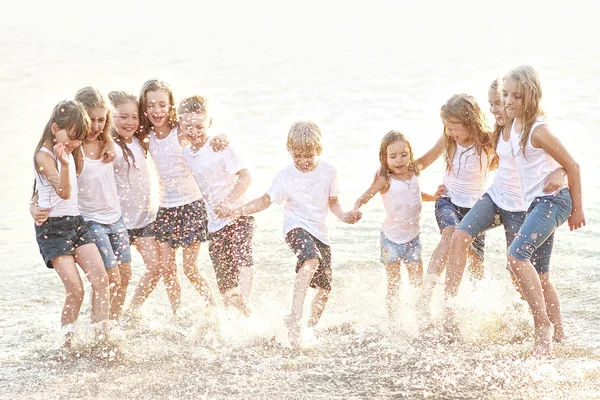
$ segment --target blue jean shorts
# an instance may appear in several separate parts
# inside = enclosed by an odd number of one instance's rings
[[[446,197],[442,197],[435,202],[435,216],[440,232],[445,228],[451,226],[458,226],[467,213],[469,212],[470,208],[461,207],[456,205],[451,202],[450,198]],[[482,262],[484,261],[485,238],[485,234],[482,232],[477,234],[471,245],[472,248],[477,258]]]
[[[421,255],[422,251],[422,247],[419,234],[410,242],[403,244],[398,244],[391,241],[381,231],[380,235],[381,253],[380,261],[384,264],[387,265],[395,264],[402,261],[406,263],[421,263],[422,259]]]
[[[552,195],[536,197],[530,206],[523,224],[516,235],[508,251],[509,255],[521,261],[533,261],[533,254],[535,250],[545,245],[553,237],[554,231],[568,219],[572,210],[572,200],[569,190],[565,188],[560,191],[556,196]]]
[[[129,236],[130,244],[134,243],[136,239],[141,238],[145,238],[149,237],[153,238],[155,237],[154,222],[153,222],[141,228],[129,229],[127,231]]]
[[[77,248],[81,246],[94,243],[94,240],[81,216],[65,216],[61,217],[49,217],[41,226],[35,225],[36,239],[45,264],[49,268],[53,268],[52,264],[52,260],[62,255],[74,255]]]
[[[130,246],[128,233],[122,218],[112,224],[103,224],[93,221],[86,221],[86,224],[95,241],[105,266],[107,270],[116,266],[120,263],[130,263],[131,259]]]
[[[504,225],[505,236],[508,249],[524,222],[527,214],[526,212],[513,212],[502,209],[495,203],[487,192],[476,203],[464,217],[456,229],[468,233],[472,238],[480,233],[496,227],[500,225]],[[534,251],[531,260],[536,269],[539,274],[545,273],[549,271],[550,260],[553,247],[554,233],[542,245]]]

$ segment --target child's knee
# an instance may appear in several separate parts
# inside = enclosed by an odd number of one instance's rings
[[[314,259],[309,259],[304,261],[300,269],[305,271],[314,273],[317,269],[320,263],[320,260],[316,258],[312,258]]]
[[[466,248],[472,243],[473,239],[470,234],[464,231],[460,230],[455,230],[452,235],[452,247],[459,247],[467,249]]]

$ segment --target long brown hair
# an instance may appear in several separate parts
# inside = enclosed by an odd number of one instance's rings
[[[505,75],[504,79],[510,78],[515,81],[517,90],[522,96],[523,114],[520,116],[523,128],[520,140],[520,147],[523,152],[531,134],[531,129],[538,117],[546,117],[546,114],[541,105],[542,93],[541,83],[538,72],[532,67],[528,65],[522,65],[511,70]]]
[[[492,141],[492,135],[488,129],[485,115],[473,96],[466,94],[455,94],[441,107],[440,114],[442,120],[452,123],[461,124],[469,133],[474,142],[474,144],[477,154],[481,157],[484,152],[490,158],[495,154],[495,148]],[[452,161],[457,148],[455,140],[447,135],[446,129],[444,126],[445,148],[444,153],[446,166],[446,170],[450,172],[452,165]]]
[[[177,122],[178,122],[174,96],[172,88],[164,81],[157,79],[150,79],[144,83],[140,91],[139,100],[139,111],[140,127],[136,135],[142,145],[146,148],[148,147],[148,137],[150,130],[152,127],[147,115],[147,92],[162,90],[168,95],[169,102],[168,125],[171,129],[177,126]]]
[[[55,122],[59,129],[64,129],[68,132],[75,128],[75,137],[71,138],[74,140],[85,140],[91,129],[91,122],[85,108],[81,103],[70,100],[63,100],[55,106],[49,119],[44,129],[41,137],[34,152],[33,159],[34,167],[37,174],[40,173],[37,163],[35,159],[37,154],[44,145],[52,147],[50,144],[54,142],[54,136],[51,127]],[[34,179],[32,199],[37,193],[36,182]]]
[[[118,90],[120,91],[113,91],[109,92],[108,97],[116,111],[119,105],[134,103],[139,110],[139,104],[136,96],[127,92]],[[120,137],[116,128],[113,125],[113,133],[112,135],[115,142],[121,148],[123,152],[123,156],[128,168],[128,173],[132,162],[135,167],[135,157],[130,149],[127,145]]]
[[[404,142],[409,150],[409,157],[410,161],[409,168],[417,177],[420,173],[419,169],[415,163],[414,156],[410,143],[404,134],[397,130],[392,130],[383,137],[380,146],[379,155],[380,167],[378,175],[383,177],[386,182],[385,186],[382,188],[381,193],[387,192],[391,184],[391,171],[387,162],[387,150],[390,145],[396,142]]]

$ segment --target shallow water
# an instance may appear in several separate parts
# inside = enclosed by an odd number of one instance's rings
[[[598,207],[600,188],[595,176],[600,167],[595,135],[600,129],[599,86],[600,67],[598,29],[584,3],[569,2],[569,8],[539,10],[525,5],[508,18],[513,2],[507,2],[499,30],[489,30],[492,11],[475,2],[464,1],[464,8],[412,6],[397,10],[395,3],[359,8],[304,3],[293,7],[265,1],[244,5],[178,2],[174,10],[159,2],[123,4],[110,0],[98,8],[73,2],[37,5],[13,4],[14,12],[1,14],[0,121],[3,217],[0,222],[0,255],[5,273],[0,283],[0,397],[5,398],[319,398],[512,398],[585,399],[600,398],[600,294]],[[209,94],[215,104],[215,128],[226,133],[254,176],[250,196],[261,196],[280,167],[290,161],[285,149],[286,132],[293,119],[313,119],[325,133],[325,157],[339,168],[342,205],[350,207],[376,171],[379,140],[390,128],[405,131],[418,155],[427,150],[441,132],[438,108],[455,92],[472,93],[485,107],[488,82],[511,67],[528,62],[540,70],[552,128],[582,166],[587,227],[574,233],[564,226],[558,230],[551,272],[561,298],[567,340],[555,347],[553,359],[530,360],[532,322],[529,313],[515,295],[504,267],[505,242],[499,229],[488,234],[486,250],[487,279],[475,285],[466,278],[459,297],[461,341],[448,344],[439,333],[440,289],[434,295],[434,326],[423,334],[418,328],[412,289],[404,285],[395,323],[388,321],[385,305],[385,273],[379,261],[378,231],[385,215],[378,197],[365,206],[363,220],[352,227],[330,218],[334,268],[334,290],[322,320],[301,351],[288,348],[282,320],[291,303],[294,257],[285,245],[281,232],[282,209],[275,205],[257,216],[255,257],[258,270],[252,316],[248,321],[221,310],[216,326],[203,315],[197,295],[181,273],[184,315],[173,321],[162,282],[144,306],[141,320],[122,325],[116,353],[89,346],[89,298],[85,302],[77,329],[74,358],[62,359],[58,354],[63,288],[56,274],[42,266],[27,208],[32,182],[32,152],[53,105],[90,83],[104,91],[123,88],[136,94],[144,80],[158,75],[172,84],[179,99],[192,93]],[[439,238],[431,204],[424,204],[422,220],[423,257],[426,264]],[[444,169],[439,161],[421,176],[424,190],[434,192]],[[198,265],[216,293],[214,274],[204,245]],[[134,250],[132,291],[145,267]],[[172,18],[158,27],[150,23],[157,15],[172,13]],[[543,31],[535,46],[523,38]],[[528,18],[534,11],[540,20],[534,28]]]

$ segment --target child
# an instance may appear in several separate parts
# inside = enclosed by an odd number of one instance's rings
[[[446,282],[445,291],[447,296],[456,296],[466,262],[468,248],[474,239],[480,232],[503,224],[508,248],[524,221],[528,205],[524,204],[521,196],[520,187],[516,164],[510,141],[510,128],[512,120],[507,125],[499,82],[497,78],[490,86],[488,92],[491,113],[495,116],[494,142],[498,159],[498,166],[493,183],[484,194],[469,211],[457,227],[453,235],[447,265]],[[546,273],[549,269],[550,255],[552,248],[553,234],[548,240],[533,253],[532,262],[539,273]],[[564,185],[565,169],[559,168],[548,175],[543,191],[547,193],[558,192]],[[520,290],[517,283],[516,288]]]
[[[62,101],[56,105],[34,153],[35,180],[33,194],[38,200],[39,207],[49,210],[49,214],[44,223],[35,223],[36,238],[46,267],[55,269],[65,287],[66,295],[61,317],[61,325],[66,328],[77,320],[84,295],[84,287],[75,263],[84,271],[92,287],[92,306],[91,317],[92,323],[102,323],[100,327],[104,332],[109,315],[109,293],[108,278],[99,253],[93,239],[80,214],[77,204],[78,188],[72,151],[80,145],[90,130],[90,120],[82,104],[72,101]],[[65,346],[70,345],[71,332],[67,332]]]
[[[352,224],[360,220],[361,212],[354,210],[344,213],[338,199],[338,181],[336,168],[328,162],[320,160],[322,149],[320,128],[314,122],[294,122],[288,134],[287,149],[294,163],[282,169],[275,178],[271,186],[263,196],[228,212],[223,211],[221,215],[230,217],[255,213],[267,208],[274,202],[284,205],[284,233],[286,242],[298,258],[291,311],[285,320],[291,346],[301,345],[301,322],[305,297],[309,285],[318,290],[313,300],[309,326],[314,327],[322,315],[331,290],[332,273],[331,268],[331,252],[326,221],[328,209],[342,221]]]
[[[510,141],[516,161],[521,193],[525,205],[529,207],[526,218],[510,246],[508,253],[509,266],[516,277],[533,315],[535,330],[534,356],[550,354],[553,335],[553,325],[561,339],[563,334],[558,294],[550,281],[549,272],[538,273],[531,261],[533,251],[543,245],[558,227],[567,220],[572,231],[585,225],[585,218],[582,207],[582,192],[579,166],[557,137],[553,135],[543,118],[545,113],[541,107],[542,89],[537,71],[529,66],[520,66],[510,71],[505,75],[503,85],[503,95],[507,116],[514,120],[511,127]],[[544,191],[546,176],[560,166],[566,170],[568,178],[568,188],[565,187],[555,195],[547,195]]]
[[[130,243],[134,245],[140,254],[147,269],[138,284],[128,309],[128,313],[134,313],[141,307],[148,296],[154,289],[160,280],[162,267],[161,263],[159,243],[154,236],[154,223],[156,216],[156,209],[151,193],[151,181],[149,171],[149,161],[146,156],[146,152],[138,138],[133,135],[139,130],[138,101],[136,96],[122,91],[113,91],[109,93],[109,98],[116,111],[114,121],[115,128],[114,137],[116,144],[116,155],[114,163],[115,180],[117,185],[122,213],[129,237]]]
[[[387,133],[382,139],[379,152],[380,168],[376,175],[375,180],[363,195],[358,198],[354,206],[354,210],[358,210],[362,205],[367,203],[376,193],[380,192],[386,213],[386,218],[383,224],[380,235],[381,251],[381,261],[385,266],[388,279],[387,296],[387,307],[389,316],[393,317],[394,301],[397,297],[401,278],[400,268],[403,260],[406,266],[411,284],[421,286],[423,275],[420,235],[420,217],[422,200],[433,201],[434,197],[420,192],[419,177],[420,172],[415,162],[411,146],[406,138],[401,132],[393,130]]]
[[[105,143],[104,138],[111,137],[112,125],[112,110],[108,101],[95,87],[85,87],[76,92],[75,99],[84,105],[92,123],[90,132],[79,148],[74,153],[78,174],[77,179],[79,188],[78,203],[81,214],[95,240],[105,265],[111,286],[111,296],[110,319],[118,319],[122,310],[131,276],[131,258],[128,234],[121,215],[121,211],[115,178],[113,164],[102,162],[100,152]]]
[[[252,252],[252,239],[255,227],[254,216],[241,216],[235,219],[219,217],[217,211],[220,206],[231,208],[245,204],[248,200],[245,193],[251,182],[250,174],[231,147],[222,152],[214,152],[209,143],[208,130],[212,124],[207,100],[199,95],[183,99],[178,108],[180,119],[179,127],[191,144],[183,148],[183,158],[193,174],[207,206],[208,215],[209,253],[215,270],[218,287],[226,306],[232,305],[246,315],[251,314],[247,302],[250,298],[253,285],[254,272]]]
[[[178,133],[177,122],[177,114],[175,109],[173,91],[167,83],[156,79],[151,79],[144,83],[140,92],[139,103],[140,128],[136,134],[141,143],[147,143],[159,177],[160,202],[155,224],[155,236],[160,245],[162,260],[163,276],[174,315],[178,311],[181,301],[181,289],[177,276],[176,251],[178,247],[183,247],[183,271],[192,284],[209,305],[214,306],[215,304],[208,282],[198,271],[197,260],[201,243],[207,239],[207,224],[208,220],[204,203],[201,198],[201,193],[191,173],[183,160],[182,152],[184,137]]]
[[[483,194],[486,177],[493,154],[493,145],[490,134],[486,128],[485,115],[473,97],[467,94],[453,95],[441,108],[440,114],[444,127],[446,172],[443,182],[448,194],[438,199],[435,204],[435,216],[442,235],[441,239],[432,256],[428,267],[424,290],[424,306],[428,307],[436,280],[436,276],[440,275],[444,269],[450,248],[450,243],[454,230],[469,210]],[[474,263],[479,267],[476,277],[483,278],[484,237],[480,234],[473,243],[475,254]]]

